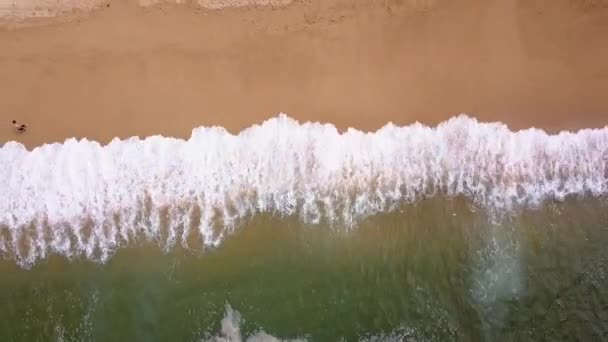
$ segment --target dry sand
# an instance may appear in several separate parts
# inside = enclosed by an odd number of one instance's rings
[[[62,141],[68,137],[85,137],[105,142],[114,137],[158,134],[187,137],[194,126],[215,124],[236,131],[282,112],[300,120],[318,120],[372,131],[390,121],[403,125],[416,121],[434,124],[463,111],[484,121],[502,120],[514,128],[537,126],[551,131],[608,125],[608,0],[295,0],[287,6],[249,6],[217,10],[203,9],[196,3],[139,6],[157,2],[124,1],[85,1],[0,0],[0,15],[4,14],[0,39],[0,142],[19,140],[31,147],[46,142]],[[25,135],[15,135],[9,122],[14,118],[31,126]],[[200,4],[213,8],[228,1],[200,0]],[[38,17],[61,14],[57,19],[34,19],[33,8]],[[59,10],[52,10],[57,3],[66,5]]]

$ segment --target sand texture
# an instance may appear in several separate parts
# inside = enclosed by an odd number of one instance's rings
[[[185,137],[198,125],[222,125],[234,132],[282,112],[300,120],[318,120],[373,131],[390,121],[403,125],[418,121],[434,124],[463,112],[485,121],[503,120],[513,128],[537,126],[551,131],[608,125],[608,1],[576,0],[340,0],[248,1],[242,2],[214,0],[186,1],[182,4],[128,1],[1,1],[2,25],[0,35],[0,143],[15,139],[31,147],[72,137],[85,137],[105,142],[115,137],[144,136],[156,134]],[[16,135],[9,121],[15,119],[30,125],[27,134]]]

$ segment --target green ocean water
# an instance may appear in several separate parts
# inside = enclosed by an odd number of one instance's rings
[[[369,217],[356,227],[347,229],[326,224],[302,224],[297,218],[257,215],[237,225],[238,229],[217,248],[205,251],[178,249],[164,251],[145,239],[121,249],[103,265],[83,259],[68,260],[62,256],[50,256],[29,269],[20,268],[11,260],[0,261],[0,341],[215,341],[293,339],[320,341],[596,341],[608,339],[608,207],[605,199],[571,198],[563,202],[547,202],[542,207],[518,210],[508,214],[479,209],[461,198],[451,199],[434,198],[401,207],[398,211]]]

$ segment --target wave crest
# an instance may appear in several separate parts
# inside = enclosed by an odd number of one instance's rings
[[[177,243],[187,247],[190,235],[198,235],[206,246],[217,246],[238,220],[257,213],[271,213],[283,216],[297,215],[306,223],[316,223],[322,220],[351,227],[362,218],[431,196],[465,196],[479,206],[505,211],[520,206],[537,206],[547,199],[561,200],[570,195],[602,196],[608,192],[608,129],[588,129],[551,135],[537,128],[513,132],[502,123],[482,123],[465,115],[455,117],[433,128],[418,123],[403,127],[388,124],[372,134],[350,129],[342,134],[331,124],[300,123],[282,114],[234,135],[219,127],[196,127],[188,140],[154,136],[146,138],[115,139],[105,147],[94,141],[69,139],[60,144],[48,144],[29,151],[17,142],[6,143],[0,150],[0,253],[16,258],[21,264],[30,264],[52,252],[69,256],[84,255],[95,260],[106,260],[116,248],[141,234],[159,240],[168,248]]]

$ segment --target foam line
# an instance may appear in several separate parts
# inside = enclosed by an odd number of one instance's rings
[[[47,144],[29,151],[20,143],[8,142],[0,150],[0,254],[13,257],[22,264],[30,264],[54,252],[71,257],[82,255],[100,261],[106,260],[115,249],[138,236],[148,236],[168,248],[176,244],[187,245],[189,237],[197,234],[207,246],[218,245],[239,219],[262,212],[286,216],[298,215],[302,221],[312,223],[326,220],[335,224],[353,226],[362,218],[431,196],[465,196],[478,205],[502,211],[521,206],[537,206],[547,199],[562,200],[569,195],[602,196],[608,192],[608,129],[589,129],[552,135],[535,128],[513,132],[502,123],[482,123],[465,115],[454,117],[434,128],[418,124],[400,127],[390,124],[371,134],[352,129],[341,134],[332,124],[300,123],[282,114],[234,135],[219,127],[196,127],[188,140],[154,136],[146,138],[115,139],[105,147],[94,141],[69,139],[60,144]]]

